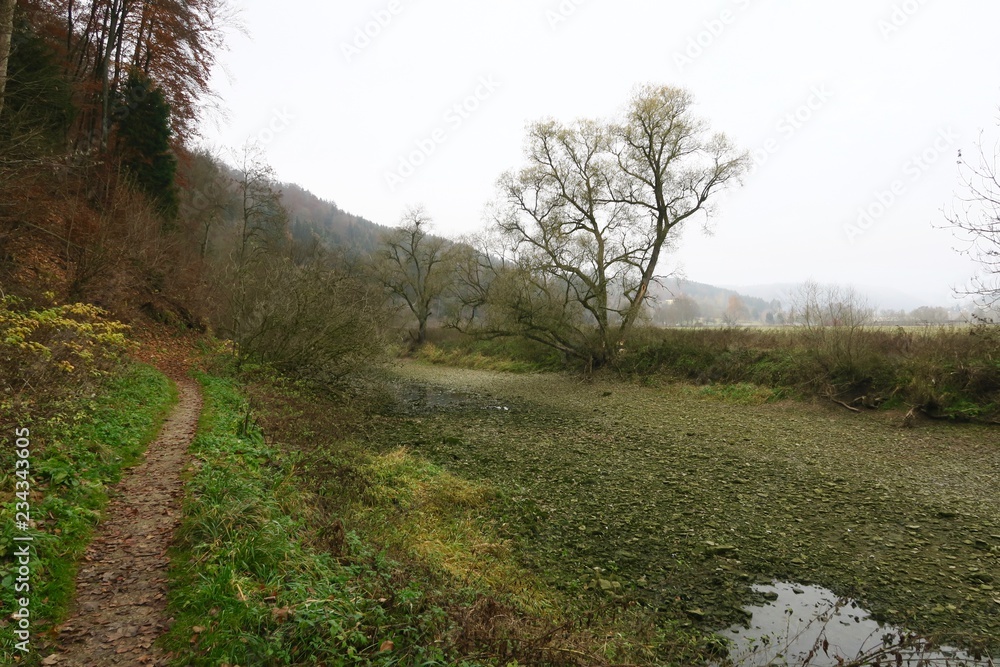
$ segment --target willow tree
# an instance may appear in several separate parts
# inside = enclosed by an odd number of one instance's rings
[[[478,266],[465,266],[459,275],[466,277],[462,308],[455,325],[488,336],[522,336],[545,344],[595,367],[613,361],[643,312],[649,289],[660,273],[663,256],[682,225],[707,212],[713,195],[740,177],[748,165],[747,153],[737,151],[724,135],[710,133],[707,124],[693,113],[691,96],[683,90],[665,86],[639,86],[618,116],[607,120],[580,120],[567,125],[551,119],[529,125],[524,166],[501,176],[487,241],[469,259]]]
[[[374,264],[377,279],[393,297],[404,302],[417,320],[417,331],[413,341],[418,346],[426,342],[428,322],[432,315],[432,308],[435,302],[442,297],[452,279],[451,266],[454,247],[452,243],[443,238],[428,233],[432,221],[423,208],[409,209],[404,215],[399,226],[382,235]]]

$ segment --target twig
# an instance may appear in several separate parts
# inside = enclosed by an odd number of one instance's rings
[[[833,396],[827,396],[830,400],[853,412],[857,413],[861,413],[861,410],[850,405],[838,399],[831,397]]]

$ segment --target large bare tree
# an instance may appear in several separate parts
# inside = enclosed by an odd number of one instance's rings
[[[409,209],[404,215],[400,225],[383,235],[375,264],[378,279],[393,297],[403,300],[416,319],[418,326],[414,341],[418,346],[426,342],[428,322],[432,314],[432,307],[445,291],[451,279],[450,268],[454,245],[446,239],[429,234],[431,219],[422,207]]]
[[[723,134],[710,134],[706,123],[694,115],[691,95],[675,87],[648,85],[637,88],[621,114],[607,121],[581,120],[567,125],[551,119],[532,124],[528,130],[525,166],[500,177],[489,242],[474,256],[477,268],[464,267],[460,275],[471,277],[457,325],[487,335],[518,335],[539,341],[595,367],[612,361],[640,316],[652,282],[660,275],[663,256],[681,225],[707,212],[712,195],[739,178],[748,165],[747,153],[737,151]]]

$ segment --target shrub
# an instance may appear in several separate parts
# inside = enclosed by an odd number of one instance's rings
[[[106,312],[95,306],[81,303],[54,305],[40,309],[32,309],[21,299],[6,295],[0,301],[0,428],[8,428],[15,414],[20,424],[55,411],[58,401],[71,396],[79,396],[115,367],[130,345],[125,337],[126,325],[106,319]]]

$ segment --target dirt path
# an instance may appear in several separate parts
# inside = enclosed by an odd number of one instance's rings
[[[119,484],[96,536],[88,548],[77,577],[77,597],[73,612],[60,629],[60,644],[55,652],[43,660],[43,664],[64,666],[167,665],[167,656],[154,645],[154,640],[167,629],[169,622],[165,615],[167,586],[168,547],[181,516],[180,504],[183,491],[181,476],[187,449],[195,433],[201,408],[201,397],[197,386],[192,380],[175,378],[179,389],[179,402],[165,422],[157,439],[149,446],[145,459]]]

